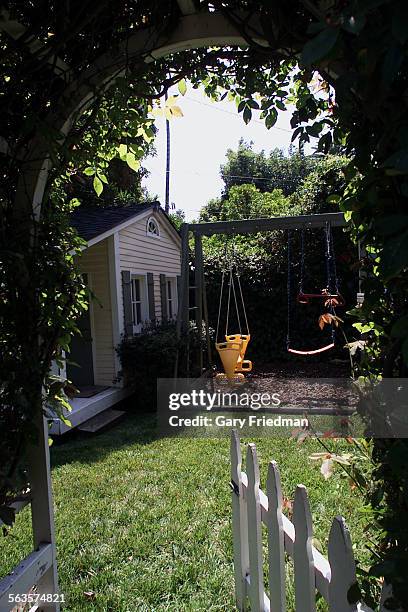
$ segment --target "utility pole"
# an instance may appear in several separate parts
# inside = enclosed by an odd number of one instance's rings
[[[165,197],[165,212],[169,215],[170,207],[169,197],[170,181],[170,122],[166,117],[166,162]],[[165,102],[167,102],[168,97],[168,93],[166,90],[165,97]]]

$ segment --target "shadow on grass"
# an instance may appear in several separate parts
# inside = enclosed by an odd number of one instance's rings
[[[101,460],[112,452],[137,444],[145,445],[159,439],[156,426],[156,414],[151,412],[139,412],[129,411],[119,423],[98,433],[89,434],[76,429],[54,440],[50,450],[52,468],[75,462],[93,463]]]

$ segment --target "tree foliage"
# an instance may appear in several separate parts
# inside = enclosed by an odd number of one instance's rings
[[[178,53],[168,59],[152,61],[153,53],[180,26],[181,14],[178,2],[123,1],[79,2],[7,2],[10,18],[20,23],[23,33],[16,39],[3,28],[0,35],[1,179],[0,287],[4,298],[0,313],[2,357],[7,367],[1,368],[2,443],[9,467],[2,470],[0,507],[16,489],[15,478],[21,467],[20,452],[31,440],[34,421],[42,411],[44,378],[53,357],[72,328],[73,310],[80,308],[81,292],[69,255],[76,242],[66,227],[67,203],[56,206],[52,193],[56,180],[68,179],[72,169],[88,171],[97,192],[103,187],[106,167],[115,152],[137,171],[140,145],[151,122],[152,104],[170,85],[187,78],[202,86],[210,97],[230,96],[247,124],[254,109],[260,108],[267,128],[273,127],[279,112],[292,112],[293,138],[301,144],[318,136],[320,152],[327,152],[335,143],[352,159],[345,172],[345,189],[339,188],[339,201],[355,234],[370,255],[361,262],[370,279],[365,284],[366,298],[357,323],[369,326],[366,362],[368,374],[404,375],[408,361],[408,327],[406,323],[406,298],[408,287],[408,219],[406,208],[408,195],[407,64],[408,19],[406,3],[401,0],[334,0],[328,3],[311,0],[279,0],[273,3],[235,0],[202,2],[202,11],[218,12],[240,33],[248,47],[215,47]],[[408,526],[401,518],[407,512],[408,478],[402,467],[408,450],[407,440],[381,440],[374,443],[374,457],[378,465],[370,501],[382,531],[382,540],[373,571],[393,584],[393,607],[408,607],[408,587],[404,576],[408,560]],[[43,195],[35,180],[40,169],[50,166]],[[135,32],[144,44],[133,45]],[[55,262],[51,276],[48,261]],[[57,316],[49,314],[52,303]]]
[[[267,154],[263,151],[258,153],[254,151],[251,144],[246,143],[241,139],[236,151],[229,149],[226,154],[227,161],[221,167],[221,177],[225,183],[223,195],[225,198],[233,185],[251,184],[257,187],[261,192],[271,192],[275,189],[280,189],[285,196],[292,194],[297,188],[301,182],[314,166],[316,162],[316,158],[292,152],[286,157],[283,151],[277,148],[273,149]]]

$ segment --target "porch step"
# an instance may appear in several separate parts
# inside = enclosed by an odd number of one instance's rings
[[[116,410],[109,408],[82,423],[77,427],[77,429],[84,432],[93,433],[97,432],[97,431],[121,418],[125,413],[124,411]]]

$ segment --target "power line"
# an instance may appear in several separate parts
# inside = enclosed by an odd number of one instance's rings
[[[231,115],[239,120],[239,115],[231,111],[217,107],[210,103],[203,102],[199,100],[195,100],[195,99],[185,95],[185,98],[193,102],[201,105],[206,106],[215,110]],[[277,126],[273,126],[269,129],[274,129],[282,131],[288,133],[292,134],[292,130],[291,130]],[[260,120],[256,119],[252,119],[251,121],[265,126],[264,122]]]
[[[221,174],[218,178],[221,182],[224,178],[239,179],[246,179],[250,180],[259,181],[273,182],[275,179],[271,177],[254,176],[246,175]],[[195,176],[211,176],[214,174],[210,172],[186,171],[188,170],[177,170],[177,174],[187,174]],[[281,176],[281,180],[285,180],[286,183],[297,184],[297,182],[292,179],[285,179],[284,176]]]

